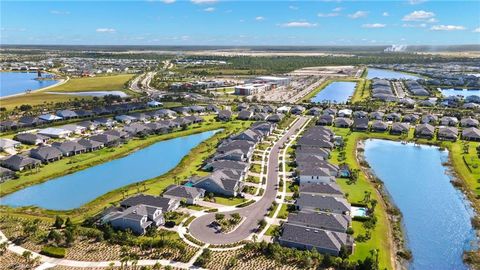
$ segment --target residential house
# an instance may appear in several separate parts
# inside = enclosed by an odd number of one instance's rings
[[[65,138],[71,135],[72,133],[72,131],[61,128],[56,128],[51,127],[43,129],[42,129],[38,131],[38,134],[46,136],[53,138]]]
[[[318,252],[335,256],[339,255],[342,248],[346,248],[351,253],[353,249],[353,240],[351,236],[345,233],[331,231],[303,226],[289,223],[285,223],[282,227],[282,234],[277,241],[283,246],[299,249],[308,250],[315,248]]]
[[[89,152],[98,150],[104,147],[106,145],[103,143],[98,141],[92,140],[86,138],[82,138],[76,141],[76,142],[84,147],[85,147],[86,151]]]
[[[352,120],[348,118],[342,117],[338,117],[334,120],[335,126],[335,127],[344,128],[348,128],[353,124],[353,120]]]
[[[362,118],[354,118],[352,128],[352,130],[357,131],[367,131],[369,127],[369,122],[368,118],[364,117]]]
[[[480,141],[480,131],[478,128],[474,127],[471,127],[463,129],[462,134],[462,138],[463,140],[474,141]]]
[[[344,196],[344,194],[341,190],[339,186],[334,182],[321,182],[317,183],[306,183],[300,184],[299,188],[299,192],[307,194],[313,194],[329,196],[342,197]]]
[[[392,134],[398,135],[403,134],[407,134],[409,131],[410,127],[409,123],[403,122],[394,122],[392,125],[390,132]]]
[[[461,126],[464,127],[478,127],[479,125],[479,121],[476,119],[469,117],[465,118],[462,118],[460,122]]]
[[[415,127],[415,134],[414,132],[415,137],[431,139],[434,137],[435,131],[435,127],[429,124],[420,124]]]
[[[296,207],[301,211],[319,211],[350,215],[351,210],[351,206],[345,198],[330,196],[310,194],[308,193],[300,193],[300,194],[295,203]]]
[[[159,226],[164,223],[164,217],[163,219],[162,209],[158,207],[147,205],[139,204],[137,205],[131,206],[125,209],[121,209],[117,211],[113,211],[104,215],[102,218],[102,223],[109,223],[113,228],[123,230],[130,230],[134,233],[140,235],[145,234],[147,230],[150,226]]]
[[[33,145],[38,145],[47,143],[50,139],[49,137],[37,134],[29,133],[20,133],[16,135],[15,135],[14,139],[24,144]]]
[[[56,148],[62,152],[63,156],[71,156],[86,152],[87,151],[86,147],[79,143],[74,141],[65,141],[63,142],[56,142],[52,143],[52,146]]]
[[[30,150],[30,157],[37,159],[43,162],[44,163],[53,162],[61,159],[63,155],[63,153],[58,149],[54,147],[48,146],[40,146],[40,147]]]
[[[119,203],[120,205],[125,208],[131,207],[137,205],[143,204],[144,205],[156,207],[161,209],[163,213],[164,213],[176,210],[180,205],[180,201],[175,199],[166,198],[158,196],[140,194],[128,198]]]
[[[168,187],[167,187],[166,191],[162,194],[163,197],[181,201],[184,201],[188,204],[196,204],[200,199],[204,197],[205,193],[205,190],[200,188],[181,185],[172,185]]]
[[[15,172],[9,169],[2,167],[0,167],[0,183],[4,182],[5,181],[10,179],[15,178],[16,175]]]
[[[327,125],[332,125],[334,118],[334,116],[329,114],[324,114],[320,116],[319,117],[316,123],[318,125],[326,126]]]
[[[345,233],[351,225],[351,217],[347,215],[338,214],[334,213],[322,212],[299,212],[297,213],[290,213],[288,216],[288,223],[320,229],[339,232]]]
[[[0,161],[1,166],[10,169],[14,171],[21,171],[31,169],[40,166],[41,162],[39,160],[25,156],[17,155],[13,155],[9,157]]]
[[[64,119],[66,119],[77,118],[78,116],[76,112],[71,110],[60,110],[56,112],[56,115]]]
[[[238,172],[234,170],[223,169],[219,169],[208,175],[207,176],[192,180],[192,185],[197,188],[200,188],[206,190],[206,192],[228,196],[237,196],[242,189],[243,185],[241,181],[243,176]]]
[[[16,148],[20,147],[21,143],[21,142],[14,140],[6,138],[0,138],[0,151],[15,151]]]
[[[90,140],[98,142],[104,145],[104,146],[111,147],[115,146],[121,143],[121,138],[117,136],[106,134],[99,134],[89,137]]]
[[[230,121],[232,118],[232,112],[228,110],[220,110],[219,112],[218,110],[217,119],[220,121]]]
[[[238,113],[237,119],[242,120],[248,120],[253,116],[253,112],[248,110],[243,110]]]
[[[459,121],[458,120],[456,117],[446,116],[445,116],[440,119],[440,124],[443,126],[457,126]]]
[[[388,129],[389,125],[387,123],[380,120],[376,120],[372,122],[371,126],[371,130],[377,132],[384,132]]]
[[[450,127],[440,126],[438,130],[437,137],[439,140],[443,140],[456,141],[458,137],[458,129],[454,127]]]
[[[74,134],[82,134],[86,132],[87,128],[87,127],[82,126],[75,124],[68,124],[60,127],[60,128],[71,131]]]

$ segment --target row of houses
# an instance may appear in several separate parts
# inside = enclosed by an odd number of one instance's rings
[[[348,168],[341,168],[327,161],[330,155],[330,151],[335,147],[336,141],[333,131],[321,126],[313,126],[306,130],[302,136],[297,142],[295,153],[295,162],[297,166],[296,174],[299,184],[299,193],[295,203],[296,213],[289,214],[287,222],[282,225],[281,234],[278,241],[281,245],[294,248],[311,250],[315,248],[319,252],[336,256],[343,252],[352,253],[354,240],[351,235],[346,232],[351,226],[351,207],[340,188],[335,181],[336,177],[349,175]]]
[[[371,89],[372,93],[371,95],[372,97],[373,98],[385,101],[392,101],[396,100],[396,96],[393,91],[389,80],[384,79],[380,79],[374,78],[376,79],[372,79]]]
[[[268,122],[254,122],[250,128],[223,141],[218,146],[216,152],[210,159],[206,161],[203,169],[212,172],[205,177],[194,177],[189,180],[189,184],[197,188],[203,189],[207,192],[227,196],[237,196],[241,191],[243,187],[243,180],[250,167],[250,161],[256,145],[273,132],[275,125]]]
[[[84,137],[70,140],[66,140],[62,142],[58,141],[54,142],[49,146],[47,143],[49,139],[48,134],[52,138],[58,138],[58,134],[56,131],[52,134],[48,133],[37,134],[29,133],[16,134],[16,139],[29,144],[40,145],[39,147],[32,149],[26,153],[13,155],[6,158],[0,161],[1,166],[11,170],[18,171],[35,168],[42,163],[48,163],[56,161],[62,158],[96,150],[106,147],[112,147],[125,142],[133,137],[141,137],[151,134],[162,134],[170,132],[177,128],[184,127],[196,123],[202,122],[203,118],[196,116],[189,116],[185,117],[179,117],[169,120],[162,120],[148,123],[134,122],[126,125],[121,128],[108,129],[94,135]],[[94,125],[94,121],[89,123]],[[62,128],[57,130],[63,131]]]

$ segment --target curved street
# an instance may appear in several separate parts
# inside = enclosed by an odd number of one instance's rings
[[[237,209],[232,211],[220,212],[227,215],[235,213],[239,214],[246,219],[233,231],[225,234],[218,231],[210,225],[215,219],[215,213],[211,213],[198,217],[190,224],[189,229],[191,235],[205,243],[218,245],[234,243],[248,238],[251,234],[255,232],[258,226],[259,221],[264,218],[277,195],[278,164],[278,160],[281,149],[280,148],[284,143],[288,141],[291,136],[296,134],[301,127],[305,124],[308,118],[299,116],[299,120],[294,123],[284,135],[284,136],[277,141],[272,148],[268,156],[268,168],[266,177],[267,179],[266,188],[263,197],[255,203],[246,207]]]

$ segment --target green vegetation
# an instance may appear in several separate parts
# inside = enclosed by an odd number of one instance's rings
[[[247,200],[243,198],[232,197],[228,197],[216,196],[214,198],[214,202],[220,204],[228,206],[234,206],[245,202]]]
[[[47,256],[57,258],[64,258],[66,254],[66,249],[62,247],[46,246],[44,246],[41,251],[40,253]]]
[[[44,90],[36,91],[35,92],[23,95],[14,96],[4,99],[2,99],[1,106],[9,110],[22,105],[22,104],[37,105],[44,105],[70,101],[79,100],[91,100],[92,97],[70,95],[52,94],[46,92],[62,92],[85,91],[102,91],[123,90],[125,87],[125,83],[134,75],[128,74],[121,74],[123,75],[104,76],[88,78],[77,78],[71,79],[67,82],[61,85]],[[127,94],[133,94],[129,90]]]

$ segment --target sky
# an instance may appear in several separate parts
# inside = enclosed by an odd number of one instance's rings
[[[98,45],[299,45],[429,45],[480,44],[480,1],[436,1],[432,0],[362,1],[325,0],[315,1],[266,1],[186,0],[106,1],[15,1],[1,0],[0,5],[0,44]]]

